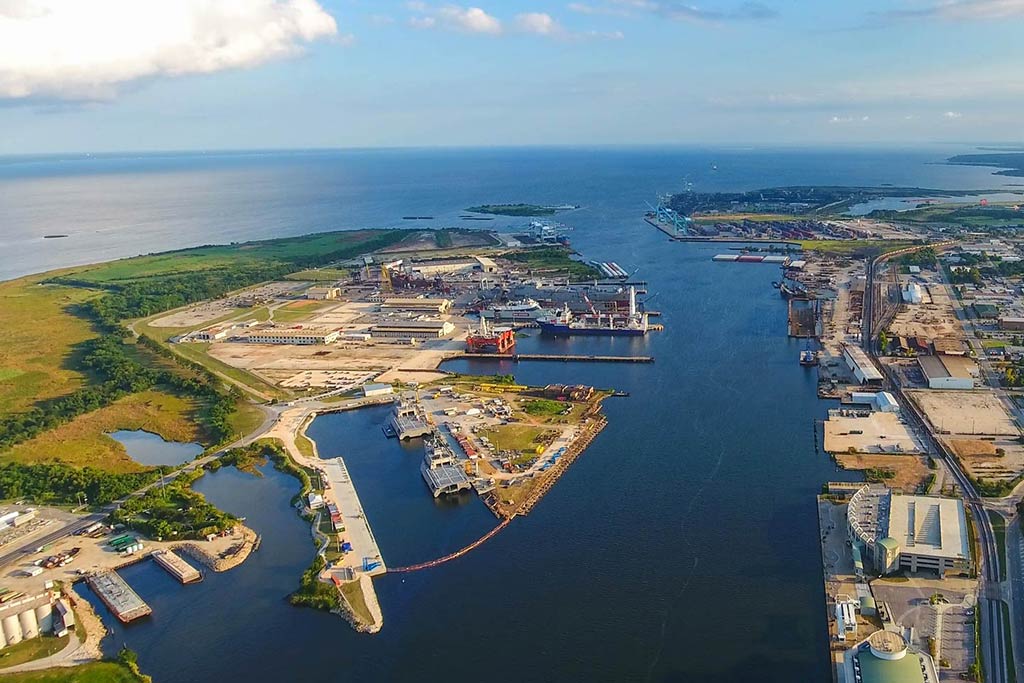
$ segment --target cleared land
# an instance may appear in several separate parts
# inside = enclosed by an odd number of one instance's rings
[[[140,429],[157,434],[166,440],[185,442],[204,442],[205,436],[197,425],[197,419],[201,406],[194,400],[151,390],[129,395],[104,408],[82,415],[67,423],[20,444],[3,454],[3,459],[27,463],[56,461],[79,467],[88,465],[115,472],[141,471],[146,468],[129,458],[123,446],[106,434],[121,429],[131,430]]]
[[[541,445],[545,445],[545,438],[548,443],[558,432],[528,425],[501,425],[490,429],[482,430],[480,434],[488,438],[497,450],[532,451]]]
[[[884,473],[892,476],[875,477],[890,487],[908,493],[915,493],[934,471],[928,468],[926,456],[913,455],[836,454],[836,461],[843,469],[864,471],[868,473]]]
[[[923,449],[909,429],[895,413],[874,412],[868,417],[831,417],[825,422],[824,429],[825,434],[824,449],[831,453],[921,453]]]
[[[990,391],[985,390],[971,391],[934,391],[910,390],[906,392],[922,410],[935,428],[942,433],[965,435],[982,435],[1017,436],[1019,432],[1012,419],[1007,413],[1001,401]]]

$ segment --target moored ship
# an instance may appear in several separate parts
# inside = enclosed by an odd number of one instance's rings
[[[630,298],[629,310],[626,314],[612,313],[603,313],[592,310],[591,314],[574,315],[567,305],[553,315],[537,320],[542,333],[555,336],[578,336],[587,335],[610,336],[644,336],[649,329],[647,313],[637,311],[635,288],[629,287]]]

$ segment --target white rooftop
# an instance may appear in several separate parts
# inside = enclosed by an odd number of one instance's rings
[[[958,499],[924,496],[892,494],[890,500],[888,535],[900,543],[901,551],[923,556],[969,558],[968,534],[963,503]]]

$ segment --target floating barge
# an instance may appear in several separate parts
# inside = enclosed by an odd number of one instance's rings
[[[107,571],[92,575],[87,580],[88,585],[96,593],[111,612],[123,623],[128,623],[134,620],[151,614],[153,610],[130,587],[115,571]]]
[[[511,361],[513,362],[530,361],[592,362],[643,363],[654,363],[654,356],[612,356],[590,355],[552,354],[519,354],[505,355],[470,353],[463,353],[454,357],[478,360]]]
[[[156,551],[151,554],[156,563],[162,567],[183,584],[187,584],[197,582],[202,580],[202,574],[182,558],[172,551],[169,550],[165,551]]]

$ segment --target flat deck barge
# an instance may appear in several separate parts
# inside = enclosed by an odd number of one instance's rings
[[[202,574],[186,561],[171,550],[161,551],[152,552],[152,556],[156,563],[165,569],[165,570],[184,584],[194,583],[202,580]]]
[[[86,580],[90,587],[117,618],[124,623],[128,623],[134,620],[151,614],[153,610],[130,587],[115,571],[106,571],[92,575]]]
[[[461,353],[457,358],[477,359],[498,361],[509,360],[514,362],[529,361],[591,362],[645,363],[654,363],[654,358],[650,356],[618,356],[584,355],[542,354],[501,354],[469,353]]]

